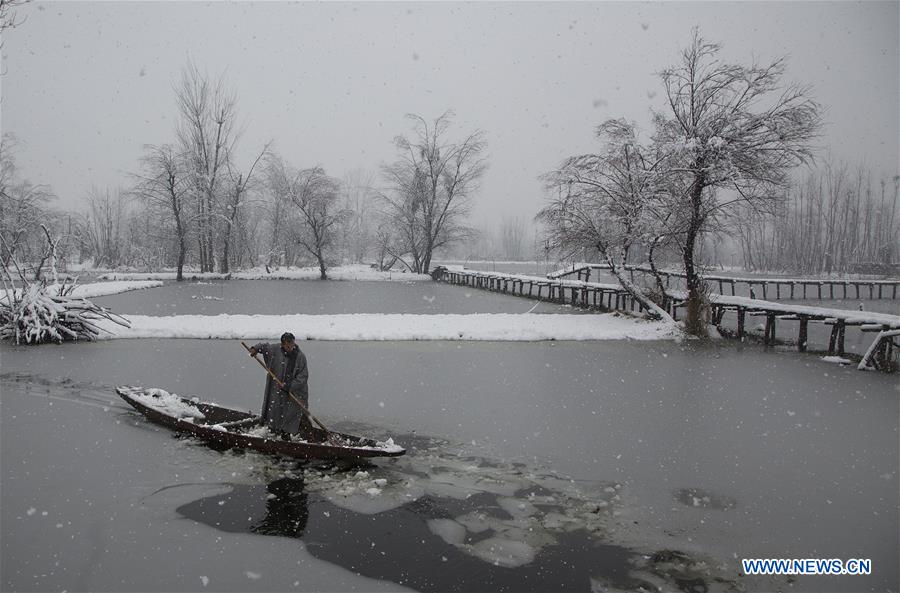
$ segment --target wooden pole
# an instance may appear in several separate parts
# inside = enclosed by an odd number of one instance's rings
[[[806,351],[807,342],[808,322],[808,317],[804,316],[800,316],[800,322],[798,342],[798,350],[802,352]]]
[[[774,313],[768,313],[766,319],[766,323],[764,341],[764,345],[770,345],[774,343],[775,335],[775,324],[776,322]]]

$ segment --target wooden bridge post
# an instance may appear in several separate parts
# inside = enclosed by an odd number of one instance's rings
[[[806,351],[807,344],[808,326],[808,317],[801,315],[799,319],[800,323],[799,329],[798,346],[798,351],[802,352]]]
[[[764,345],[769,345],[774,344],[775,339],[776,325],[776,318],[774,313],[768,313],[766,317],[766,323],[764,341]]]
[[[745,320],[746,310],[742,307],[738,307],[737,312],[737,335],[738,339],[742,339],[744,336]]]
[[[821,300],[822,298],[822,283],[820,280],[817,285],[818,291],[818,299]]]
[[[794,298],[795,283],[791,282],[790,285],[790,299],[793,300],[794,300],[795,296]]]
[[[844,355],[845,325],[844,319],[840,319],[837,324],[838,329],[837,352],[838,357]]]
[[[843,319],[839,319],[833,324],[829,342],[829,346],[828,353],[843,356],[844,352],[845,322]]]
[[[775,283],[776,291],[776,300],[780,300],[780,283],[778,282]]]

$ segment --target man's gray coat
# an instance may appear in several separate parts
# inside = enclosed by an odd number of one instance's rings
[[[259,353],[263,354],[266,365],[308,409],[308,370],[306,357],[298,347],[293,348],[297,357],[291,370],[289,356],[282,348],[280,343],[260,343],[253,346]],[[270,375],[267,379],[264,400],[261,415],[266,425],[273,431],[281,431],[291,434],[296,434],[300,431],[301,421],[305,419],[305,415],[289,395],[280,389]],[[303,424],[306,428],[309,424],[307,419]]]

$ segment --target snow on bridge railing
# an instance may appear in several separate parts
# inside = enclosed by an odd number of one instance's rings
[[[724,294],[724,285],[731,285],[731,295],[735,295],[735,284],[745,284],[752,290],[754,286],[761,287],[763,300],[767,298],[767,287],[772,284],[776,291],[776,298],[781,298],[781,288],[784,287],[790,291],[784,296],[792,300],[796,298],[816,298],[822,300],[840,298],[897,299],[900,294],[900,279],[876,280],[872,279],[832,278],[790,278],[768,277],[745,277],[702,274],[702,278],[707,282],[718,283],[720,293]],[[591,270],[610,271],[610,265],[599,263],[575,263],[570,266],[547,274],[548,278],[557,279],[572,275],[589,280]],[[666,277],[667,283],[669,278],[686,278],[684,272],[672,270],[657,270],[660,276]],[[627,265],[623,268],[633,275],[634,272],[653,273],[648,265]],[[817,287],[817,293],[808,297],[807,292],[808,287]],[[843,287],[843,295],[835,295],[834,287]],[[855,287],[855,295],[848,295],[848,287]],[[860,287],[868,287],[868,296],[860,291]],[[797,287],[802,291],[802,297],[794,292]],[[823,294],[823,287],[829,287],[828,294]]]

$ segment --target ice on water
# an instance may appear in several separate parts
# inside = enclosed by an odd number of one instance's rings
[[[392,510],[426,496],[473,502],[466,511],[454,517],[431,518],[427,523],[429,530],[446,543],[471,556],[498,566],[517,567],[530,563],[544,547],[553,545],[561,535],[579,528],[595,533],[604,530],[619,498],[619,485],[599,483],[588,489],[551,473],[524,472],[516,466],[457,457],[447,453],[433,453],[399,458],[389,466],[381,466],[367,471],[345,472],[334,470],[308,469],[304,472],[307,489],[323,496],[331,503],[357,513],[375,514]],[[482,503],[483,496],[488,496],[494,502]]]

